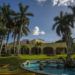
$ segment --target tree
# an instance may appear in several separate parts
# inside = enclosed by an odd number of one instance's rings
[[[1,6],[0,7],[0,33],[1,45],[4,38],[4,40],[6,40],[6,48],[8,43],[8,42],[10,34],[12,34],[12,35],[14,39],[14,41],[13,46],[15,50],[15,44],[16,46],[15,42],[17,38],[18,50],[17,54],[18,53],[19,55],[20,43],[20,38],[24,35],[28,35],[28,34],[30,31],[28,27],[30,22],[30,18],[28,17],[33,16],[33,14],[28,12],[27,11],[29,7],[29,6],[21,4],[20,2],[19,7],[19,12],[16,12],[12,9],[11,8],[9,4],[5,4],[5,3]],[[6,53],[7,52],[7,48],[4,49],[6,49]],[[1,46],[2,48],[2,45]]]
[[[74,28],[73,19],[72,15],[67,13],[63,14],[62,10],[60,13],[60,16],[56,16],[54,19],[55,23],[52,28],[53,30],[56,29],[56,33],[60,36],[65,37],[66,45],[67,43],[67,47],[68,51],[67,49],[68,52],[66,53],[70,54],[71,46],[72,46],[71,37],[71,28]]]
[[[2,49],[5,38],[7,34],[7,29],[3,27],[0,26],[0,57],[1,55]]]
[[[5,39],[7,34],[7,29],[5,25],[4,24],[4,18],[2,12],[1,5],[0,8],[0,57],[1,55],[2,49],[4,42]]]
[[[14,29],[14,36],[15,34],[14,38],[16,36],[17,37],[18,51],[17,53],[19,54],[20,46],[20,38],[24,35],[28,35],[28,34],[30,31],[28,27],[28,26],[30,22],[30,21],[29,17],[32,16],[33,16],[33,14],[28,12],[27,11],[29,7],[30,6],[24,5],[20,3],[19,6],[19,13],[17,13],[15,19],[15,24],[16,22]]]
[[[11,34],[13,27],[14,23],[13,22],[12,16],[14,15],[14,11],[11,9],[9,4],[6,5],[5,2],[1,7],[0,5],[1,13],[2,17],[3,15],[3,19],[2,22],[3,20],[3,25],[6,27],[7,31],[6,43],[6,47],[7,47],[8,42],[9,38],[10,33]],[[7,52],[7,48],[6,48],[6,52]]]

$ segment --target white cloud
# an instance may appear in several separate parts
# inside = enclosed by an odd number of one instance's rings
[[[45,32],[43,31],[40,32],[41,35],[45,35]]]
[[[46,0],[37,0],[39,3],[48,1]]]
[[[75,5],[75,0],[36,0],[38,3],[42,5],[43,4],[48,1],[51,1],[53,4],[53,6],[57,5],[58,6],[66,6],[71,5]]]
[[[44,3],[48,0],[36,0],[40,5],[44,5]]]
[[[40,30],[38,26],[35,26],[32,32],[33,35],[45,35],[45,32]]]
[[[39,28],[40,27],[36,26],[33,31],[33,33],[32,31],[33,35],[39,35]]]
[[[67,6],[71,4],[74,4],[75,0],[52,0],[53,2],[54,7],[56,5],[61,6],[62,5]]]

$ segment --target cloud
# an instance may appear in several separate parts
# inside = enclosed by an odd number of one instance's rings
[[[46,0],[37,0],[39,3],[48,1]]]
[[[53,3],[53,6],[57,5],[58,6],[64,6],[75,5],[75,0],[36,0],[38,3],[42,5],[48,1],[49,1]]]
[[[56,5],[61,6],[62,5],[67,6],[71,4],[74,4],[75,0],[52,0],[53,2],[54,7]]]
[[[44,5],[44,3],[48,0],[36,0],[40,5]]]
[[[38,26],[35,26],[32,32],[33,35],[45,35],[45,32],[40,30]]]
[[[41,31],[40,34],[45,35],[45,32],[43,31]]]

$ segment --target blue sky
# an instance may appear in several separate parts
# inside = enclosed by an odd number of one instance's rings
[[[29,19],[31,19],[30,22],[29,28],[31,32],[31,33],[28,34],[30,35],[22,37],[22,39],[31,39],[29,40],[34,39],[38,39],[39,38],[44,40],[48,42],[48,41],[53,42],[61,38],[61,37],[58,36],[55,31],[52,31],[52,27],[54,23],[53,18],[58,15],[59,15],[59,14],[61,10],[65,11],[69,11],[69,8],[68,10],[66,6],[58,6],[60,7],[56,6],[53,6],[51,0],[47,0],[46,2],[39,2],[36,0],[0,0],[0,4],[5,3],[3,2],[8,3],[11,5],[12,9],[15,9],[13,10],[18,11],[18,3],[22,2],[20,3],[22,3],[30,6],[28,11],[33,13],[34,15],[35,16]],[[12,39],[11,37],[9,41],[12,41]],[[73,32],[73,36],[74,38],[74,34]]]

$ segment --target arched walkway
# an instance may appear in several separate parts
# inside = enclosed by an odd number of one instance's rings
[[[54,55],[54,51],[52,47],[46,47],[44,48],[43,49],[43,54],[52,55]]]
[[[15,53],[14,50],[13,46],[10,50],[10,53],[13,54]]]
[[[56,54],[58,54],[67,53],[67,49],[65,48],[58,48],[60,47],[56,48]]]
[[[38,54],[36,55],[41,54],[41,48],[36,47],[32,47],[34,48],[31,48],[31,54],[35,54],[33,55]]]
[[[1,55],[4,56],[6,53],[5,45],[4,44],[1,51]]]
[[[29,48],[28,47],[22,46],[21,49],[20,53],[21,51],[21,54],[29,54]]]

